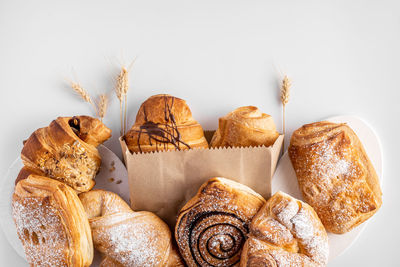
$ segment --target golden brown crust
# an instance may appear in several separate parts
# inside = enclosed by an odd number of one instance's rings
[[[133,153],[170,150],[185,150],[191,148],[208,148],[208,144],[204,136],[203,130],[200,124],[194,119],[188,106],[184,100],[168,95],[154,95],[147,99],[141,106],[137,114],[135,123],[130,130],[126,134],[124,138],[129,150]]]
[[[98,120],[87,116],[78,116],[74,117],[60,117],[50,123],[48,127],[37,129],[24,144],[21,154],[22,161],[27,168],[50,178],[56,179],[67,184],[79,192],[84,192],[89,190],[96,184],[93,180],[99,169],[101,162],[100,155],[95,146],[107,140],[111,135],[111,130]]]
[[[94,245],[97,250],[104,254],[104,258],[101,266],[179,266],[182,261],[177,253],[173,248],[171,232],[166,224],[153,213],[143,211],[139,212],[135,212],[117,195],[111,192],[100,190],[95,190],[79,195],[88,217],[92,232]]]
[[[314,208],[327,230],[337,234],[346,233],[372,216],[380,207],[382,203],[382,195],[378,177],[359,139],[349,126],[345,124],[340,124],[323,121],[305,125],[293,133],[289,150],[289,155],[296,173],[301,191],[305,200]]]
[[[188,266],[238,266],[240,258],[241,248],[245,241],[246,236],[248,232],[248,225],[253,217],[266,201],[261,196],[249,188],[240,184],[224,178],[212,178],[201,186],[198,192],[181,210],[179,214],[175,230],[175,236],[182,256]]]
[[[219,127],[215,133],[211,141],[211,147],[240,147],[259,146],[263,145],[267,147],[273,145],[280,134],[276,131],[276,127],[272,118],[270,115],[263,113],[256,107],[252,106],[244,106],[246,107],[241,107],[229,113],[225,116],[219,119]]]
[[[22,180],[16,185],[12,203],[14,220],[17,228],[17,233],[24,247],[27,260],[31,266],[88,266],[92,263],[93,257],[93,248],[90,228],[86,214],[78,197],[73,189],[62,183],[49,178],[35,175],[31,175],[27,178]]]
[[[250,225],[250,230],[249,237],[244,246],[241,258],[240,266],[310,266],[326,266],[328,258],[328,237],[323,225],[312,207],[307,204],[281,192],[277,192],[270,198],[253,219]]]

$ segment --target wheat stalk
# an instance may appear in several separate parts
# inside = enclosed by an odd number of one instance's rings
[[[115,91],[118,99],[120,103],[120,109],[121,131],[121,136],[125,134],[126,130],[127,118],[127,94],[129,89],[128,76],[129,72],[128,71],[125,67],[121,67],[121,71],[117,77]]]
[[[108,105],[108,98],[106,94],[102,94],[99,96],[98,109],[98,115],[102,122],[106,114]]]
[[[71,86],[74,91],[86,102],[90,104],[91,104],[95,111],[95,113],[97,109],[95,104],[92,100],[92,99],[87,91],[78,83],[71,82]]]
[[[282,117],[283,129],[283,133],[285,136],[286,132],[286,126],[285,109],[286,105],[289,101],[290,93],[291,82],[287,76],[285,75],[282,81],[282,84],[280,90],[281,94],[280,97],[282,105],[283,113],[282,112],[283,119]],[[284,149],[284,140],[282,145],[283,147]]]

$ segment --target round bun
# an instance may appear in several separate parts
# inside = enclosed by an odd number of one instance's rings
[[[150,96],[141,106],[137,114],[135,123],[130,130],[126,134],[124,138],[129,150],[134,153],[145,152],[171,150],[183,150],[193,148],[208,148],[208,144],[204,136],[203,130],[200,124],[194,119],[188,106],[184,100],[165,94]]]
[[[229,113],[225,116],[219,119],[219,127],[215,133],[211,141],[211,147],[240,147],[259,146],[263,145],[267,147],[273,145],[276,140],[279,136],[279,134],[276,129],[275,123],[270,115],[263,113],[256,107],[252,106],[244,106],[246,107],[241,107]]]

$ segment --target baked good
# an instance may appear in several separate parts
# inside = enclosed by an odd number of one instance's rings
[[[270,198],[253,219],[250,225],[250,231],[249,236],[243,248],[241,259],[240,266],[244,267],[257,266],[291,266],[295,267],[300,266],[326,266],[328,259],[328,237],[323,225],[312,207],[307,204],[281,192],[277,192]]]
[[[93,179],[99,170],[101,163],[101,157],[96,147],[111,136],[111,130],[104,125],[100,120],[87,116],[77,116],[73,117],[60,117],[50,123],[48,127],[38,129],[24,142],[24,146],[21,153],[22,160],[26,168],[34,172],[50,178],[56,179],[67,184],[78,192],[85,192],[91,189],[95,183]]]
[[[172,241],[172,235],[167,225],[153,213],[144,211],[139,212],[135,212],[117,195],[111,192],[100,190],[92,190],[92,191],[80,194],[79,196],[89,219],[90,226],[92,231],[94,245],[96,249],[103,253],[105,257],[102,262],[102,266],[106,267],[111,266],[183,266],[181,259],[174,247]]]
[[[256,107],[252,106],[246,106],[238,108],[219,119],[219,126],[217,130],[214,134],[210,144],[213,147],[242,147],[259,146],[263,145],[267,147],[273,145],[276,140],[279,136],[279,134],[276,129],[275,123],[270,115],[263,113]]]
[[[190,110],[185,101],[179,98],[164,94],[158,94],[150,97],[142,104],[137,114],[135,123],[124,137],[126,143],[129,150],[134,153],[143,152],[174,150],[184,150],[192,148],[208,148],[208,144],[204,136],[203,130],[200,124],[193,118]]]
[[[380,207],[382,203],[382,195],[378,177],[358,137],[347,124],[323,121],[305,125],[294,132],[291,138],[289,149],[289,155],[296,174],[301,191],[306,202],[314,208],[325,227],[328,231],[338,234],[346,233],[372,216]]]
[[[175,230],[175,235],[180,252],[183,258],[188,266],[239,266],[240,254],[248,232],[248,225],[253,217],[266,201],[261,196],[246,186],[228,179],[222,178],[212,178],[201,186],[196,195],[190,200],[186,204],[179,213]]]
[[[31,266],[72,266],[77,267],[88,266],[92,263],[93,257],[93,248],[91,232],[87,217],[82,205],[75,191],[63,183],[57,181],[49,178],[36,175],[31,175],[24,179],[19,181],[15,188],[15,191],[12,198],[12,211],[17,230],[18,237],[21,241],[24,248],[27,260]]]

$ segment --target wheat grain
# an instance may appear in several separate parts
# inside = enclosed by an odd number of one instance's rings
[[[92,104],[93,102],[90,96],[86,90],[79,84],[77,83],[71,82],[71,86],[74,91],[85,101]]]
[[[71,88],[86,102],[90,104],[91,104],[95,111],[96,113],[96,109],[97,109],[95,104],[92,100],[92,99],[87,91],[78,83],[71,82]]]
[[[99,97],[98,110],[98,115],[102,121],[105,116],[107,111],[108,103],[108,99],[107,95],[103,94],[102,93]]]
[[[123,68],[122,66],[121,71],[117,77],[115,91],[118,99],[120,103],[120,109],[121,131],[121,136],[125,134],[126,130],[127,118],[127,95],[129,88],[128,74],[129,74],[128,70],[124,67]]]
[[[289,101],[290,93],[291,82],[287,76],[285,75],[282,81],[281,92],[281,101],[284,107]]]
[[[282,115],[283,133],[285,136],[286,132],[286,120],[285,113],[286,115],[285,109],[286,105],[289,101],[290,93],[291,82],[289,78],[285,75],[282,81],[282,84],[280,90],[281,95],[280,95],[282,106]],[[284,139],[282,143],[283,151],[285,151],[285,146]]]

